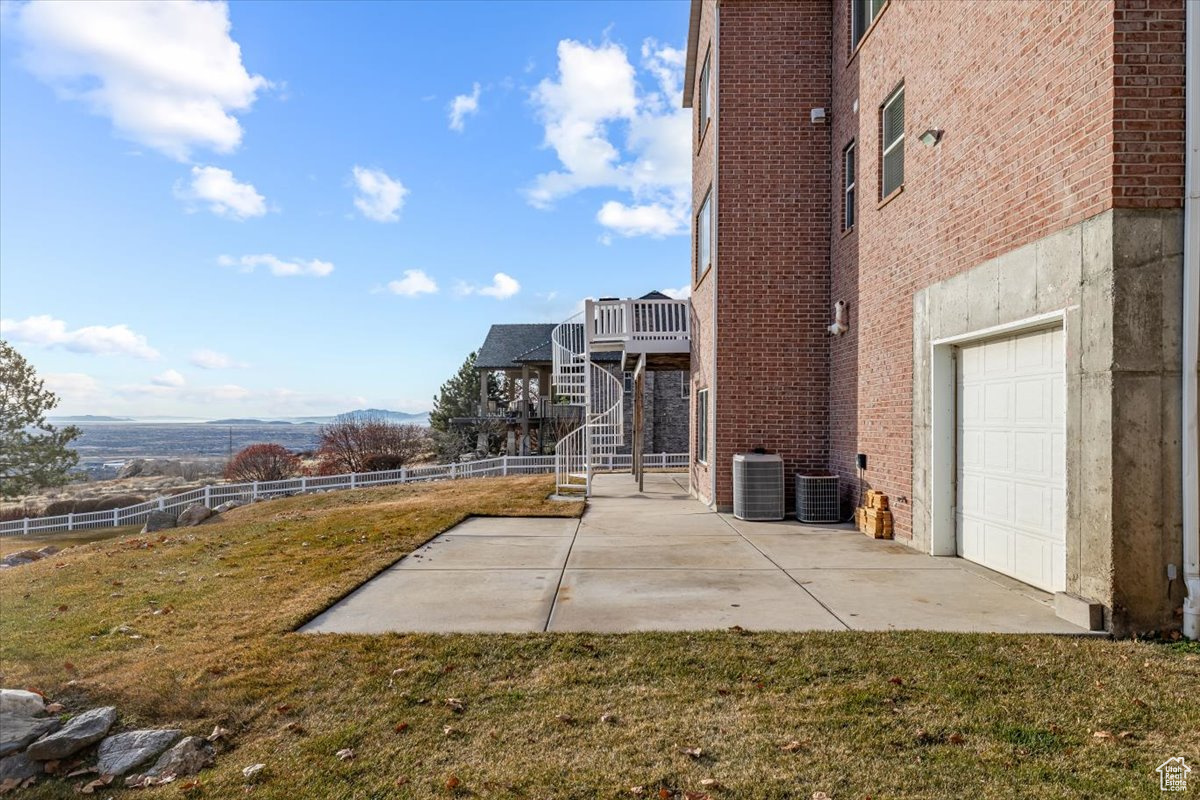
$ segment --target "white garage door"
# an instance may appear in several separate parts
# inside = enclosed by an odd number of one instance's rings
[[[1064,339],[1061,327],[962,347],[959,353],[957,385],[957,543],[960,556],[1048,591],[1065,591],[1065,422]]]

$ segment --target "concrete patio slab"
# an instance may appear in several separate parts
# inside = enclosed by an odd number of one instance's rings
[[[726,524],[743,535],[758,534],[774,534],[805,535],[813,534],[824,535],[840,532],[859,532],[853,525],[840,523],[820,524],[813,524],[801,523],[791,519],[776,521],[755,521],[741,520],[726,512],[717,514]]]
[[[857,570],[816,569],[812,570],[788,570],[788,574],[850,627],[859,630],[895,630],[912,629],[965,632],[1034,633],[1081,633],[1082,629],[1056,616],[1052,608],[1022,593],[1011,591],[969,571],[956,569],[930,571],[915,574],[909,569],[865,569]]]
[[[859,532],[814,533],[798,531],[794,533],[746,533],[745,538],[784,570],[824,568],[845,569],[875,569],[936,570],[956,568],[955,559],[929,557],[896,542],[871,540]]]
[[[768,563],[756,549],[742,538],[732,534],[699,536],[675,533],[658,533],[652,536],[640,535],[614,534],[603,536],[581,536],[576,540],[566,565],[568,569],[635,569],[642,565],[656,569],[770,569],[772,565]]]
[[[475,517],[471,517],[454,527],[453,532],[455,536],[475,535],[537,536],[573,536],[579,524],[579,519],[572,518]]]
[[[301,628],[304,633],[465,632],[527,632],[544,630],[561,574],[561,569],[529,570],[410,570],[388,569]]]
[[[392,570],[427,570],[431,569],[452,570],[501,569],[563,569],[571,546],[571,538],[564,536],[536,536],[480,535],[460,536],[455,532],[440,535],[401,560]]]
[[[755,630],[846,630],[845,626],[780,570],[665,570],[649,569],[565,570],[548,627],[549,631],[588,631],[607,632],[723,629],[736,625]]]

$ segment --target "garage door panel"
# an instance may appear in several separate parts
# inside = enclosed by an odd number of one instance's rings
[[[1061,329],[1016,336],[959,349],[958,398],[958,518],[960,555],[1047,590],[1065,589],[1065,391]]]

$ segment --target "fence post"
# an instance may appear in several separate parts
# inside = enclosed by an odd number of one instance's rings
[[[352,472],[350,475],[350,488],[355,490],[356,486],[356,473]]]
[[[165,498],[161,496],[157,498],[158,510],[163,511],[165,510]]]
[[[450,465],[450,478],[454,480],[457,476],[457,468],[456,464],[452,463]]]
[[[119,527],[119,509],[114,507],[113,512],[113,519],[112,523],[113,527]]]
[[[306,476],[301,476],[301,492],[303,493],[307,491]]]
[[[72,532],[73,528],[73,516],[74,516],[73,512],[69,512],[67,516],[68,516],[68,521],[67,530]]]
[[[508,476],[508,457],[506,453],[502,458],[502,476]]]
[[[406,483],[408,478],[407,473],[407,467],[402,467],[400,470],[400,483],[402,484]]]
[[[257,500],[258,492],[258,481],[252,481],[252,502]]]
[[[29,532],[29,518],[24,516],[22,523],[22,535],[28,536]]]
[[[205,485],[204,490],[204,505],[211,508],[211,485]]]

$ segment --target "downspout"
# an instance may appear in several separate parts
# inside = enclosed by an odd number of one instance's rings
[[[1183,608],[1183,634],[1192,640],[1200,640],[1200,442],[1198,438],[1198,361],[1200,357],[1200,128],[1200,3],[1186,2],[1185,40],[1186,108],[1184,227],[1183,265],[1182,436],[1183,564],[1187,594]]]
[[[717,456],[717,433],[716,426],[718,401],[717,384],[719,375],[717,356],[719,296],[718,292],[719,270],[719,226],[720,212],[719,180],[720,94],[720,18],[721,4],[718,0],[714,5],[713,59],[715,89],[713,93],[714,117],[713,129],[714,147],[712,194],[714,201],[714,218],[712,222],[711,274],[712,310],[712,379],[710,389],[710,413],[712,421],[709,446],[713,449],[710,467],[710,503],[714,510],[718,508],[717,479],[719,464]]]

